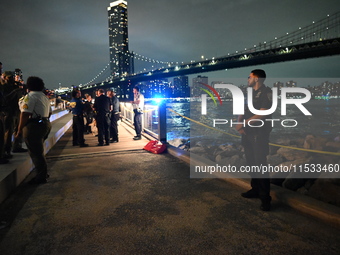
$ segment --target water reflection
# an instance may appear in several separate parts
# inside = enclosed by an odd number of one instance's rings
[[[295,119],[298,123],[297,127],[284,127],[276,121],[271,136],[271,140],[289,137],[290,139],[305,138],[306,135],[311,134],[315,136],[321,136],[333,139],[340,135],[340,100],[335,99],[333,100],[311,100],[304,106],[313,114],[310,116],[306,116],[294,105],[287,107],[287,116],[281,116],[280,105],[273,114],[273,119]],[[201,115],[201,106],[200,102],[182,103],[168,103],[167,107],[182,115],[192,118],[208,126],[212,126],[213,120],[218,118],[236,121],[236,116],[232,116],[232,102],[223,102],[223,107],[215,106],[212,102],[208,102],[208,115]],[[182,138],[187,139],[191,136],[199,136],[209,139],[225,139],[232,140],[235,138],[226,138],[226,135],[203,127],[189,121],[168,110],[167,111],[167,129],[168,133],[167,137],[168,141]],[[233,134],[239,134],[229,125],[220,125],[218,128],[222,131]]]

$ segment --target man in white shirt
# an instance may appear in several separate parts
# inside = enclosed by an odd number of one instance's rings
[[[144,96],[139,91],[139,86],[138,88],[137,86],[133,88],[134,97],[134,101],[131,101],[132,107],[133,105],[134,117],[134,124],[136,135],[133,139],[136,140],[141,140],[142,124],[142,117],[144,106]]]

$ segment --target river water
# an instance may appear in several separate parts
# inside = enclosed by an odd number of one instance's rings
[[[191,137],[199,137],[203,140],[209,140],[216,144],[220,144],[228,142],[236,142],[240,139],[227,134],[238,135],[235,129],[228,124],[216,126],[221,132],[208,128],[213,126],[213,119],[223,119],[236,121],[238,117],[232,115],[232,101],[225,101],[222,106],[218,105],[216,107],[212,101],[207,104],[208,111],[207,115],[201,115],[201,102],[180,102],[167,103],[167,108],[169,108],[167,112],[167,139],[171,145],[176,141],[176,146],[179,139],[187,139]],[[271,141],[274,142],[279,139],[286,139],[284,138],[295,139],[304,138],[309,134],[334,140],[335,138],[340,136],[340,99],[332,99],[328,100],[311,100],[303,105],[312,115],[306,116],[294,105],[287,105],[287,116],[281,116],[280,105],[273,114],[273,119],[280,119],[280,121],[275,121],[271,136]],[[176,113],[183,115],[203,124],[208,127],[202,126],[178,115]],[[284,122],[284,126],[281,125],[281,121],[286,119],[292,119],[296,122],[290,121]],[[295,127],[284,127],[286,126],[293,126],[297,123]]]

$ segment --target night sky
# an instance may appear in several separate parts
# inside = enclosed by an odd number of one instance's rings
[[[202,55],[208,58],[223,56],[259,43],[270,40],[310,24],[340,10],[339,0],[300,0],[273,1],[265,0],[184,0],[128,0],[129,34],[129,50],[151,58],[164,61],[181,61],[199,60]],[[54,1],[38,0],[16,0],[6,1],[2,0],[0,6],[0,61],[4,64],[3,71],[12,71],[17,67],[23,71],[24,79],[32,75],[41,76],[49,89],[57,88],[60,84],[66,86],[85,84],[94,78],[109,62],[109,49],[107,7],[111,1],[105,0],[81,0],[77,1],[63,0]],[[320,58],[268,65],[262,66],[270,77],[340,77],[340,56]],[[205,74],[211,77],[247,77],[252,67]]]

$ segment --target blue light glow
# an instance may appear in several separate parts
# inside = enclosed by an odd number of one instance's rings
[[[159,96],[156,96],[153,98],[153,102],[157,105],[159,105],[163,100],[164,99]]]

